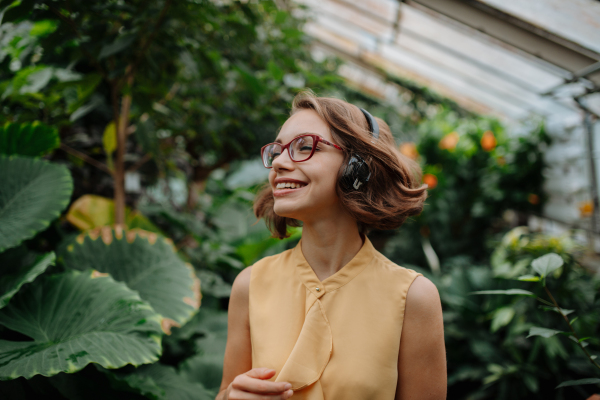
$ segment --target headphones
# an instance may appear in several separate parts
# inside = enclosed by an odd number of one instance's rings
[[[369,168],[365,160],[358,154],[352,153],[349,161],[345,168],[340,181],[345,191],[359,190],[361,186],[367,183],[371,175]],[[379,136],[379,127],[376,121],[371,114],[364,109],[359,107],[359,108],[366,117],[370,132],[375,140],[377,140]],[[375,143],[373,139],[371,143]]]

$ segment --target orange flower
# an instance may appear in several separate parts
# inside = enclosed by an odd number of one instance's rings
[[[582,218],[591,216],[593,214],[594,206],[592,202],[593,201],[587,201],[583,202],[580,202],[579,205],[580,215]]]
[[[459,136],[457,132],[453,131],[442,138],[439,143],[439,146],[441,149],[454,150],[459,140]]]
[[[540,200],[538,195],[534,194],[529,194],[528,196],[528,200],[530,203],[535,205],[539,203]]]
[[[481,144],[482,148],[486,151],[490,151],[494,149],[496,147],[497,143],[496,139],[492,131],[487,130],[489,131],[485,131],[481,140]]]
[[[437,186],[438,180],[436,176],[428,173],[423,176],[423,183],[424,183],[428,185],[428,189],[433,189]]]
[[[400,145],[399,149],[402,154],[414,160],[418,158],[419,154],[416,147],[415,143],[411,142],[405,142]]]

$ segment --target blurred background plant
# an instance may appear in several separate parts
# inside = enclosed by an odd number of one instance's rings
[[[493,118],[476,115],[414,82],[387,74],[386,79],[401,88],[402,106],[374,97],[338,76],[341,59],[333,57],[316,62],[308,51],[309,38],[301,31],[305,20],[272,1],[250,2],[233,1],[55,2],[25,0],[1,3],[0,92],[2,97],[0,147],[0,389],[4,398],[173,398],[213,398],[220,384],[227,329],[227,306],[232,283],[239,271],[263,257],[293,247],[301,236],[300,227],[286,240],[273,239],[262,221],[256,222],[252,212],[253,195],[269,174],[255,155],[287,118],[291,99],[298,90],[308,86],[320,95],[337,97],[365,108],[390,124],[401,153],[421,163],[430,195],[423,213],[395,231],[375,231],[369,235],[378,249],[398,264],[424,272],[439,288],[444,306],[449,374],[449,398],[465,399],[520,398],[570,398],[592,394],[593,385],[553,389],[562,381],[590,377],[589,367],[569,340],[526,338],[530,326],[560,327],[556,315],[538,312],[531,298],[487,295],[482,303],[469,294],[474,291],[510,289],[510,279],[526,274],[532,259],[553,251],[565,261],[560,277],[547,282],[562,307],[578,310],[575,326],[583,337],[598,338],[598,282],[576,262],[577,248],[568,237],[554,238],[511,228],[525,223],[527,213],[539,213],[546,199],[542,189],[544,164],[541,155],[550,141],[542,124],[533,120],[530,130],[518,136]],[[85,325],[92,336],[112,311],[116,322],[107,332],[131,341],[124,349],[97,348],[106,338],[85,342],[64,342],[74,346],[47,366],[41,364],[51,336],[71,338]],[[94,307],[99,296],[109,296],[117,304],[130,304],[124,312]],[[32,309],[47,316],[47,324],[41,331],[31,329]],[[32,305],[28,298],[64,300]],[[598,339],[585,339],[597,351]],[[65,321],[62,332],[51,321]]]

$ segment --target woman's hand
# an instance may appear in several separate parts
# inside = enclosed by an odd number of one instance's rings
[[[236,376],[227,389],[226,400],[261,400],[266,399],[271,400],[288,399],[294,395],[291,389],[291,384],[286,382],[277,382],[265,381],[275,375],[276,371],[272,369],[262,368],[254,368],[247,372]]]

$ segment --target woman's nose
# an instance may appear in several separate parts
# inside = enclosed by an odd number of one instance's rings
[[[287,148],[282,151],[282,153],[273,160],[272,165],[275,170],[282,169],[280,168],[285,168],[289,169],[291,166],[293,169],[293,164],[294,164],[293,160],[291,160],[289,153],[289,148]]]

